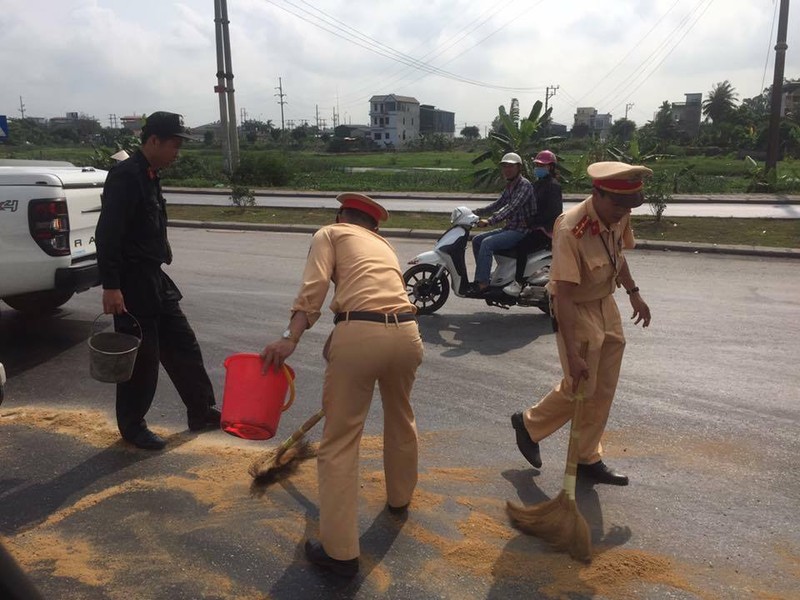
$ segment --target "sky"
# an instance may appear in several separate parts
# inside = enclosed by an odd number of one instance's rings
[[[477,126],[483,136],[502,105],[507,107],[517,97],[523,117],[550,89],[554,120],[571,126],[576,107],[593,107],[617,120],[626,116],[641,125],[652,119],[662,101],[683,102],[685,93],[707,93],[718,83],[728,79],[741,99],[755,96],[772,83],[779,0],[415,0],[227,0],[237,116],[282,123],[277,85],[282,84],[285,121],[316,123],[317,114],[329,127],[336,112],[340,123],[366,124],[371,95],[400,94],[454,113],[457,133],[466,125]],[[213,89],[217,72],[213,1],[209,0],[0,0],[0,115],[20,117],[20,96],[27,117],[54,117],[77,111],[97,118],[105,127],[123,116],[166,110],[182,113],[191,128],[219,119],[219,100]],[[785,77],[800,79],[800,2],[790,6]]]

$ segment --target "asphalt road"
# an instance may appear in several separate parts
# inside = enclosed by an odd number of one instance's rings
[[[408,520],[399,523],[382,510],[385,500],[381,467],[381,409],[377,401],[367,422],[362,446],[361,530],[362,573],[349,585],[318,573],[303,559],[302,540],[317,529],[316,473],[313,461],[304,462],[296,474],[266,490],[250,490],[246,468],[254,456],[277,442],[247,442],[220,432],[189,435],[178,396],[164,374],[148,423],[171,439],[164,453],[139,452],[118,442],[113,421],[113,387],[89,379],[85,341],[99,306],[99,290],[78,295],[51,318],[30,320],[2,305],[0,358],[9,372],[7,398],[0,410],[0,536],[49,599],[283,599],[329,598],[454,599],[492,598],[791,599],[800,587],[800,478],[796,465],[800,378],[800,280],[795,260],[634,251],[629,255],[633,272],[655,317],[647,331],[626,323],[628,346],[616,400],[604,441],[607,462],[632,477],[629,488],[579,488],[579,505],[591,526],[595,553],[592,565],[579,564],[508,527],[503,514],[505,500],[536,503],[560,490],[566,447],[566,431],[543,442],[543,469],[530,469],[516,449],[508,415],[536,401],[560,375],[549,319],[536,309],[497,310],[474,300],[452,298],[438,314],[420,319],[426,354],[413,395],[421,437],[421,478]],[[226,355],[259,349],[284,329],[310,239],[309,235],[171,229],[175,261],[168,269],[185,294],[183,305],[195,327],[221,402]],[[321,348],[332,322],[326,317],[305,335],[290,363],[297,371],[297,402],[283,415],[277,439],[282,440],[319,408],[322,374]],[[392,240],[403,262],[429,247],[426,241]]]
[[[696,203],[679,203],[669,204],[664,214],[671,217],[726,217],[749,218],[800,218],[800,205],[778,202],[772,204],[760,203],[698,202]],[[406,211],[450,213],[455,206],[467,205],[473,209],[488,204],[490,200],[482,197],[476,198],[444,199],[440,198],[418,199],[387,198],[380,201],[390,211]],[[329,197],[313,197],[285,195],[256,196],[257,206],[312,208],[334,208],[339,206],[332,193]],[[230,205],[230,198],[223,194],[182,193],[169,191],[164,194],[170,204],[203,205],[225,206]],[[651,210],[649,205],[645,204],[632,212],[636,215],[649,215]],[[575,202],[566,201],[564,209],[574,206]]]

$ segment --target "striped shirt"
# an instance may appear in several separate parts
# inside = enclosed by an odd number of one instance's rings
[[[491,204],[475,211],[478,216],[491,215],[487,219],[489,225],[494,225],[506,219],[504,229],[528,232],[530,228],[529,224],[536,212],[536,204],[532,183],[524,177],[520,176],[516,180],[507,184],[499,199]]]

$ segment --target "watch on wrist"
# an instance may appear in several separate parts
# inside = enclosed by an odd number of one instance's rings
[[[292,334],[291,330],[287,328],[283,333],[281,337],[282,337],[282,339],[293,341],[294,343],[298,343],[299,339]]]
[[[634,287],[629,290],[626,290],[626,292],[629,296],[639,292],[640,290],[640,288],[638,287]]]

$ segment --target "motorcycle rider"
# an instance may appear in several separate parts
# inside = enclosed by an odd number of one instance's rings
[[[557,161],[556,155],[551,150],[541,150],[534,158],[533,163],[534,167],[533,172],[534,177],[533,188],[537,208],[529,225],[532,230],[516,247],[518,252],[517,257],[515,280],[503,288],[504,293],[517,297],[521,292],[524,280],[524,274],[528,255],[535,251],[551,247],[553,227],[556,219],[563,211],[563,201],[561,187],[556,175]]]
[[[537,210],[532,183],[522,175],[522,158],[516,153],[511,152],[504,155],[500,161],[501,171],[507,183],[499,199],[487,206],[476,210],[475,214],[481,217],[490,215],[478,221],[477,227],[485,227],[505,221],[505,226],[473,237],[472,244],[476,265],[475,281],[468,289],[468,295],[481,295],[489,286],[493,255],[495,251],[513,248],[521,241],[530,230],[529,224]]]

